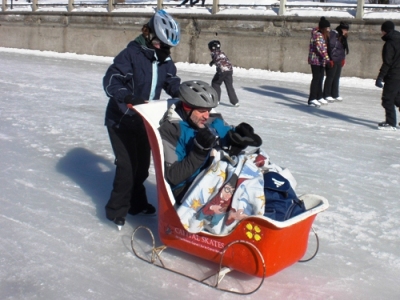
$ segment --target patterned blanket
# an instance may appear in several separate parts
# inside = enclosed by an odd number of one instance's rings
[[[265,204],[263,173],[266,169],[278,172],[282,171],[282,168],[270,163],[266,154],[262,154],[263,160],[259,160],[260,154],[256,153],[250,154],[242,154],[235,158],[234,162],[225,158],[227,154],[220,150],[218,153],[214,153],[214,159],[210,167],[199,174],[185,195],[182,203],[177,212],[184,227],[191,233],[195,233],[205,230],[215,234],[225,234],[230,232],[240,220],[252,215],[263,215]]]

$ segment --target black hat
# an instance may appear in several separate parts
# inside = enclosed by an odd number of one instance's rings
[[[387,33],[388,33],[396,28],[395,27],[395,26],[393,22],[391,21],[386,21],[382,24],[381,29],[381,31],[383,31]]]
[[[221,45],[220,41],[216,40],[213,40],[209,42],[208,45],[209,50],[211,50],[220,49]]]
[[[330,22],[328,20],[327,21],[325,17],[321,17],[319,23],[319,29],[330,27]]]
[[[346,22],[341,21],[339,26],[340,28],[345,30],[349,30],[349,26],[350,27],[348,23]]]

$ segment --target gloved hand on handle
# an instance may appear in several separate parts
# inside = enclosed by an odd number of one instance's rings
[[[125,95],[124,101],[129,109],[132,109],[132,105],[133,106],[141,104],[144,104],[145,102],[145,100],[139,97],[135,97],[132,95],[127,95],[126,97]]]

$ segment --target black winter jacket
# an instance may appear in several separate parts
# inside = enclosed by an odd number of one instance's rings
[[[383,41],[385,41],[382,52],[382,57],[383,63],[380,69],[379,76],[377,76],[381,78],[385,81],[389,79],[400,79],[400,32],[393,30],[381,37]]]
[[[155,54],[155,50],[139,44],[133,41],[114,58],[114,62],[108,69],[103,79],[103,85],[106,95],[110,97],[106,111],[105,122],[105,126],[115,126],[121,129],[135,129],[136,123],[141,121],[136,115],[134,111],[128,109],[124,99],[127,95],[133,95],[135,99],[150,100],[155,100],[160,98],[162,89],[172,97],[178,97],[180,82],[180,78],[176,75],[177,71],[174,63],[169,56],[164,62],[159,62]]]
[[[346,39],[346,37],[342,36],[341,36],[339,32],[333,29],[330,33],[329,44],[329,48],[328,46],[330,59],[335,62],[340,62],[345,59],[346,55],[346,50],[344,45],[341,41],[341,39]]]

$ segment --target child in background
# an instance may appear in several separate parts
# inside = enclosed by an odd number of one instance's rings
[[[239,107],[239,101],[233,87],[233,70],[232,65],[227,57],[223,51],[221,51],[221,43],[216,40],[211,40],[208,45],[211,55],[212,61],[208,64],[211,66],[216,65],[216,73],[212,80],[212,87],[217,91],[218,97],[219,102],[221,98],[221,84],[224,83],[227,91],[230,103],[235,107]]]
[[[192,7],[196,4],[200,2],[200,0],[194,0],[196,1],[190,0],[190,5]],[[189,0],[184,0],[181,4],[177,5],[177,7],[182,7],[180,6],[187,4],[185,3],[189,2]],[[201,6],[204,7],[205,0],[202,0],[202,2]]]

